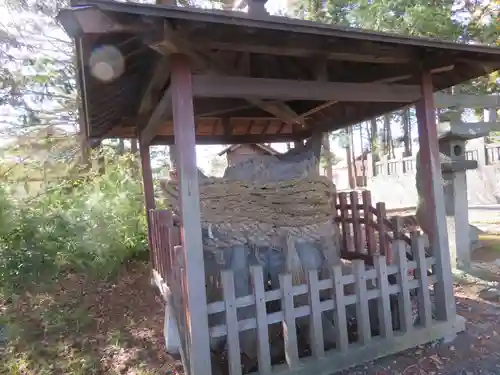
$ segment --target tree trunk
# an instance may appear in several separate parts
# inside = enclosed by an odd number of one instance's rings
[[[123,155],[124,153],[125,148],[124,144],[124,140],[123,139],[119,139],[119,142],[117,147],[117,151],[119,155]]]
[[[383,118],[384,119],[383,138],[384,150],[384,154],[388,155],[389,159],[390,158],[392,157],[391,146],[391,142],[390,121],[390,114],[385,114]]]
[[[407,157],[412,155],[412,149],[411,132],[410,111],[409,109],[405,109],[402,113],[403,136],[404,150],[404,156]]]
[[[366,178],[366,168],[364,147],[363,140],[363,124],[360,124],[359,127],[360,134],[359,135],[360,144],[361,156],[361,171],[362,181],[360,185],[361,186],[366,186],[367,181]]]
[[[177,155],[176,154],[176,146],[174,145],[170,145],[172,146],[168,146],[168,150],[170,162],[170,169],[172,170],[176,170],[177,163],[176,160]]]
[[[371,167],[374,174],[376,170],[376,162],[380,161],[378,142],[377,143],[378,128],[376,118],[374,118],[370,120],[369,133],[370,151],[372,155],[371,162],[372,162],[372,166]]]
[[[138,152],[138,147],[137,140],[135,139],[131,139],[131,153],[133,154],[137,154]]]

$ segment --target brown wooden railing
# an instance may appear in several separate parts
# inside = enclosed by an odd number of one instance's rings
[[[340,226],[342,248],[341,253],[341,257],[348,260],[361,259],[372,265],[374,255],[385,255],[389,263],[392,263],[392,241],[399,238],[408,244],[412,244],[409,236],[403,233],[403,229],[400,220],[396,217],[391,220],[387,218],[385,203],[380,202],[373,206],[372,201],[371,192],[366,190],[359,193],[359,191],[341,192],[337,193],[336,202],[336,214],[335,221]]]
[[[175,254],[175,247],[181,244],[180,227],[180,223],[177,217],[173,215],[170,211],[158,209],[149,211],[150,239],[150,247],[152,266],[153,270],[168,284],[169,279],[173,273],[172,271],[178,255]]]

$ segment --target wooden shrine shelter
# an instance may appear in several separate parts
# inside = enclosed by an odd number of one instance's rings
[[[150,247],[181,251],[184,261],[181,279],[172,277],[159,258],[153,260],[157,276],[173,288],[182,283],[185,299],[180,320],[184,322],[186,369],[190,375],[210,375],[210,337],[225,335],[228,341],[230,375],[241,374],[238,333],[249,328],[258,330],[259,374],[329,374],[338,369],[434,340],[463,328],[457,324],[444,211],[433,100],[435,92],[500,69],[500,49],[379,33],[266,15],[261,0],[249,2],[250,14],[98,0],[76,0],[57,17],[75,41],[78,64],[78,81],[82,103],[81,114],[83,131],[90,142],[110,138],[139,138],[147,211],[155,209],[149,151],[150,144],[176,144],[181,200],[180,213],[181,237],[176,244],[170,231],[167,237],[163,232],[171,226],[160,223],[157,228],[151,222],[164,214],[150,216]],[[418,241],[411,249],[417,249],[416,261],[408,263],[400,257],[396,266],[386,266],[378,257],[376,271],[364,271],[363,263],[357,264],[355,277],[345,275],[318,282],[311,273],[308,285],[292,286],[286,282],[278,296],[255,286],[254,296],[236,299],[225,287],[224,301],[207,304],[200,218],[199,188],[195,152],[195,144],[237,144],[294,141],[321,137],[322,132],[339,129],[412,104],[416,105],[424,183],[430,204],[427,211],[432,258],[426,259]],[[424,276],[414,281],[422,289],[420,303],[424,310],[421,326],[401,325],[399,332],[393,332],[387,308],[390,293],[399,294],[403,308],[403,321],[408,322],[407,296],[411,283],[405,276],[411,263]],[[359,310],[361,342],[351,347],[342,331],[345,321],[342,284],[356,282],[357,292],[351,299]],[[271,366],[266,325],[280,321],[284,324],[286,364]],[[311,359],[299,359],[294,321],[299,316],[310,316],[315,336]],[[325,352],[321,339],[321,311],[333,310],[339,339],[334,350]],[[368,299],[377,299],[385,326],[380,335],[373,339],[367,329]],[[238,322],[237,307],[256,305],[256,318]],[[224,326],[209,329],[207,315],[223,311],[227,319]],[[265,302],[273,298],[282,298],[283,312],[266,315]],[[309,293],[310,305],[299,309],[293,307],[293,295]],[[428,288],[432,281],[436,298],[435,320],[430,317]],[[333,298],[320,303],[318,289],[335,290]],[[399,273],[399,285],[388,286],[384,274]],[[365,279],[378,277],[378,289],[367,291]],[[424,270],[429,262],[433,265],[433,279],[426,279]],[[355,202],[351,202],[352,221],[360,220]],[[366,227],[370,208],[367,204],[364,218]]]

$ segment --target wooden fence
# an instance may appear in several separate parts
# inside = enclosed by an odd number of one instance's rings
[[[221,314],[225,316],[224,323],[210,326],[209,332],[211,339],[225,339],[229,342],[226,362],[221,362],[228,368],[222,372],[232,375],[242,374],[240,347],[240,333],[251,330],[257,332],[258,360],[258,374],[284,373],[304,365],[303,356],[326,360],[332,370],[371,359],[373,353],[362,355],[368,347],[379,348],[376,352],[388,354],[413,345],[413,340],[402,340],[400,336],[414,331],[413,306],[409,293],[418,294],[418,326],[427,333],[425,341],[431,333],[428,329],[432,323],[432,311],[429,288],[437,279],[430,271],[435,259],[425,254],[423,237],[415,232],[409,236],[403,233],[398,221],[387,219],[385,205],[379,202],[373,207],[370,191],[337,193],[335,219],[341,231],[342,258],[352,260],[352,272],[348,272],[339,265],[331,269],[331,277],[322,280],[317,270],[306,272],[307,284],[293,285],[291,273],[280,274],[280,289],[266,290],[262,266],[251,267],[252,294],[235,298],[233,270],[223,271],[219,277],[223,295],[208,304],[208,315]],[[186,303],[187,286],[184,271],[184,257],[180,234],[180,220],[166,210],[151,210],[149,214],[151,259],[155,281],[171,309],[178,326],[183,363],[189,367],[190,349],[188,320],[189,309]],[[335,329],[335,346],[330,348],[324,344],[322,321],[324,313],[330,315]],[[271,355],[270,342],[276,343],[276,339],[283,340],[285,357],[280,359]],[[297,319],[308,319],[310,336],[304,341],[296,327]],[[237,309],[252,306],[255,310],[254,317],[239,320]],[[356,323],[356,339],[353,343],[350,322],[354,319]],[[270,325],[283,327],[278,337],[269,337],[277,331],[269,329]],[[279,311],[268,311],[268,302],[281,306]],[[307,304],[298,304],[297,295],[308,300]],[[373,321],[373,305],[376,305],[376,322]],[[364,349],[357,348],[356,343],[363,344]],[[387,340],[387,344],[381,343],[381,339]],[[312,368],[318,364],[311,361]]]
[[[317,270],[308,270],[306,284],[293,285],[291,273],[280,274],[280,289],[265,291],[262,266],[252,266],[251,271],[253,294],[239,298],[235,298],[233,270],[222,271],[223,300],[208,304],[208,315],[224,313],[225,323],[209,327],[211,338],[227,338],[227,366],[229,375],[242,375],[242,366],[240,348],[240,333],[254,329],[257,335],[258,373],[262,375],[296,373],[328,374],[342,368],[417,345],[428,339],[433,323],[433,317],[430,288],[436,281],[436,277],[427,271],[434,263],[434,258],[426,257],[422,236],[416,233],[411,236],[412,249],[415,261],[407,261],[404,240],[393,241],[396,263],[388,266],[384,256],[374,256],[373,267],[368,267],[363,260],[353,260],[353,273],[345,273],[340,265],[333,267],[330,278],[320,279]],[[270,342],[276,343],[277,337],[270,337],[271,327],[274,323],[282,326],[280,337],[284,350],[284,357],[274,358],[271,354]],[[325,347],[323,324],[324,314],[331,314],[335,331],[335,346],[330,348]],[[354,307],[357,331],[356,341],[350,340],[347,325],[349,307]],[[418,325],[413,322],[410,292],[418,289]],[[308,318],[309,332],[308,338],[301,337],[296,325],[299,318]],[[255,317],[240,320],[237,313],[239,308],[255,306]],[[266,307],[266,303],[279,300],[280,310],[269,313]],[[306,294],[308,303],[300,305],[294,298]],[[416,270],[417,277],[410,280],[408,270]],[[397,282],[391,285],[388,278],[395,274]],[[374,301],[376,322],[372,319],[374,311],[370,309]],[[369,280],[377,287],[367,288]]]
[[[179,334],[180,344],[180,352],[183,364],[189,369],[189,350],[190,346],[189,337],[188,322],[189,310],[187,304],[187,284],[184,269],[184,256],[183,249],[181,245],[181,224],[180,219],[169,211],[160,209],[156,210],[150,210],[148,214],[150,254],[150,261],[152,262],[153,276],[154,280],[167,304],[171,307],[170,310],[176,323]]]
[[[389,265],[393,260],[391,242],[395,239],[400,239],[410,246],[411,242],[410,237],[404,233],[399,218],[393,217],[390,221],[387,217],[385,203],[380,202],[373,206],[372,201],[371,192],[367,190],[362,191],[338,192],[336,203],[336,215],[335,220],[338,225],[341,232],[341,258],[349,260],[360,259],[364,260],[367,264],[372,264],[374,255],[385,255]]]
[[[375,163],[375,168],[374,175],[377,176],[398,175],[405,174],[416,173],[416,156],[411,156],[409,157],[405,157],[394,159],[388,159],[387,157],[383,157],[381,161]],[[477,149],[470,149],[465,151],[467,161],[468,160],[476,160],[478,163],[478,167],[489,165],[500,164],[500,143],[494,143],[488,144],[486,143]]]

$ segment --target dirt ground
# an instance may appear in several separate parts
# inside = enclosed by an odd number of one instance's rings
[[[126,266],[115,282],[97,282],[70,273],[49,290],[39,289],[11,301],[0,301],[1,316],[8,329],[8,341],[0,344],[0,374],[50,375],[55,374],[118,374],[141,375],[164,374],[183,374],[180,362],[166,354],[163,349],[163,303],[159,296],[149,284],[148,269],[145,264],[135,263]],[[339,373],[348,375],[417,374],[470,375],[475,374],[500,375],[500,292],[495,287],[500,279],[500,247],[500,236],[490,236],[482,239],[483,247],[475,253],[474,264],[483,278],[463,278],[455,287],[458,313],[467,318],[467,330],[450,343],[437,342],[388,357]],[[484,279],[487,272],[489,279]]]

